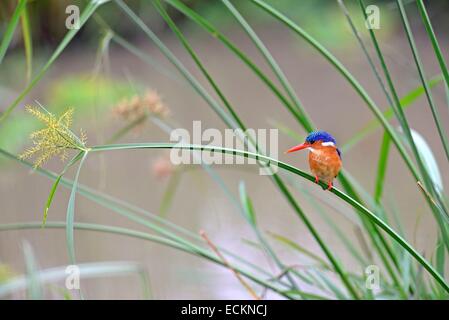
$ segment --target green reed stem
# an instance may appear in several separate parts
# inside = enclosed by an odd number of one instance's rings
[[[246,151],[228,148],[224,148],[206,145],[199,145],[185,144],[183,145],[171,143],[142,143],[140,144],[125,144],[98,146],[92,147],[91,152],[110,151],[117,150],[150,149],[170,149],[174,148],[191,150],[210,151],[218,152],[251,158],[263,162],[270,165],[274,165],[297,175],[314,183],[315,178],[301,170],[286,163],[270,157]],[[415,258],[441,286],[443,289],[449,293],[449,286],[444,279],[421,254],[416,251],[412,246],[387,224],[368,209],[358,202],[346,194],[342,192],[337,188],[333,188],[330,192],[334,194],[341,199],[356,209],[386,232],[392,238]],[[323,188],[327,187],[325,183],[320,181],[319,183]]]
[[[413,34],[411,30],[405,9],[402,0],[396,0],[402,21],[413,56],[421,81],[425,90],[426,96],[435,122],[440,138],[443,145],[447,160],[449,160],[449,145],[446,133],[441,122],[441,118],[438,110],[435,104],[432,96],[431,91],[427,84],[423,66],[416,46]]]

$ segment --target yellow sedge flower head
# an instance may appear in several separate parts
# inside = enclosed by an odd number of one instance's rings
[[[34,165],[35,168],[39,167],[51,158],[57,156],[63,161],[67,159],[68,151],[73,149],[82,150],[86,150],[86,136],[82,130],[80,132],[80,137],[77,136],[69,129],[72,124],[74,110],[71,108],[66,111],[58,118],[54,115],[46,111],[41,111],[38,107],[28,106],[25,109],[41,122],[47,126],[40,130],[31,133],[30,137],[32,140],[34,145],[21,154],[18,158],[22,159],[35,158]]]

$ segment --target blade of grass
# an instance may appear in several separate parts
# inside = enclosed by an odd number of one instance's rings
[[[91,278],[104,277],[110,275],[124,275],[137,273],[140,274],[143,272],[141,266],[134,263],[126,262],[99,262],[95,263],[85,263],[76,265],[79,267],[81,277],[87,279]],[[66,267],[68,266],[63,266],[41,270],[36,274],[37,280],[42,284],[60,281],[67,278]],[[26,276],[19,276],[9,281],[4,284],[0,285],[0,296],[4,296],[8,294],[28,288],[30,283]]]
[[[437,108],[432,97],[431,91],[427,84],[423,66],[416,46],[413,34],[411,30],[406,12],[404,8],[402,0],[396,0],[399,10],[401,18],[413,56],[421,81],[425,91],[426,95],[434,120],[438,132],[447,158],[449,161],[449,146],[446,133],[441,123],[441,118]]]
[[[435,188],[435,186],[432,182],[428,170],[426,170],[425,162],[421,158],[420,150],[417,146],[410,127],[403,111],[401,107],[397,92],[393,83],[392,79],[374,32],[371,28],[369,32],[376,51],[386,78],[395,103],[392,105],[396,115],[401,124],[402,129],[414,155],[423,178],[423,181],[426,186],[431,192],[433,194],[438,192]],[[428,202],[435,216],[448,214],[443,205],[440,206],[443,210],[439,212]],[[363,0],[359,0],[359,4],[366,20],[367,17]],[[423,86],[425,92],[427,93],[425,80]],[[442,228],[446,228],[443,225]],[[444,229],[443,232],[447,232]]]
[[[5,110],[5,112],[1,114],[0,119],[0,123],[6,119],[10,114],[26,96],[32,89],[42,78],[48,70],[67,46],[75,36],[78,33],[79,29],[70,29],[66,34],[63,39],[58,46],[49,59],[33,79],[19,95]],[[86,6],[80,16],[80,29],[95,11],[98,7],[109,0],[91,0]],[[26,0],[21,0],[22,2],[26,2]],[[1,51],[0,53],[0,59],[1,57]]]
[[[38,267],[35,255],[31,246],[27,241],[23,241],[23,252],[25,261],[26,269],[26,277],[29,284],[27,292],[27,298],[33,300],[37,300],[42,299],[43,295],[43,289],[38,277]]]
[[[168,78],[176,82],[181,85],[185,85],[187,83],[181,78],[180,78],[171,70],[160,61],[147,53],[143,53],[140,49],[136,47],[122,37],[115,33],[106,21],[97,13],[94,14],[94,19],[104,31],[112,36],[112,40],[138,57],[143,61],[148,64],[157,71]]]
[[[403,145],[392,127],[385,118],[380,110],[358,81],[354,77],[343,65],[340,61],[317,41],[291,20],[275,9],[261,0],[251,0],[253,3],[284,24],[315,48],[321,55],[337,69],[342,76],[346,79],[367,105],[391,137],[401,156],[414,177],[418,180],[419,174],[413,162],[407,153]]]
[[[191,239],[198,241],[203,240],[198,235],[171,222],[134,205],[128,203],[124,201],[82,185],[78,184],[77,192],[88,199],[121,215],[137,223],[142,224],[156,232],[168,238],[181,243],[186,245],[191,247],[190,242],[183,240],[172,232],[175,231]],[[265,276],[272,277],[272,275],[261,268],[237,255],[233,252],[220,247],[220,250],[233,258]],[[32,163],[22,160],[0,148],[0,154],[29,168],[34,168]],[[53,180],[57,179],[58,174],[40,168],[34,170],[40,174]],[[73,186],[73,182],[65,178],[61,178],[61,185],[71,190]],[[144,220],[137,216],[136,213],[150,219],[156,223],[150,223],[150,221]],[[281,281],[280,283],[285,287],[287,285]],[[159,224],[163,228],[158,228]]]
[[[387,270],[395,286],[399,291],[401,298],[407,299],[406,286],[404,290],[403,284],[400,280],[397,273],[401,274],[402,270],[398,261],[398,259],[390,245],[379,231],[371,220],[371,225],[367,224],[362,218],[362,221],[371,239],[373,244],[377,250],[383,264]],[[390,141],[390,137],[384,133],[384,137]],[[379,203],[375,201],[376,208],[379,208]],[[389,262],[388,257],[390,258],[393,265]],[[373,229],[372,235],[369,228]],[[377,210],[377,212],[381,213],[381,210]],[[379,216],[382,221],[384,220]],[[386,250],[382,250],[383,247]],[[386,167],[382,168],[385,169]]]
[[[212,97],[201,85],[198,81],[185,67],[176,57],[162,41],[157,37],[155,33],[151,31],[143,21],[121,0],[115,0],[115,3],[131,18],[134,23],[139,26],[142,30],[155,44],[166,57],[178,70],[182,75],[194,89],[213,109],[219,116],[222,119],[232,128],[236,127],[235,121],[228,115]]]
[[[85,186],[79,185],[77,191],[85,197],[119,214],[140,225],[147,227],[156,232],[193,250],[203,256],[208,254],[208,252],[189,241],[180,237],[169,230],[172,229],[195,240],[201,241],[201,237],[179,226],[174,224],[167,220],[161,218],[157,215],[153,214],[125,202],[91,189]],[[244,259],[235,253],[220,247],[220,250],[245,265],[251,268],[253,274],[255,270],[266,277],[272,277],[272,275],[256,265]],[[26,161],[20,160],[0,148],[0,153],[7,157],[31,168],[32,164]],[[36,172],[53,179],[57,179],[57,174],[38,168],[37,167]],[[72,189],[73,182],[62,177],[61,184],[66,187]],[[134,213],[134,211],[153,219],[157,224],[141,218]],[[279,279],[278,284],[284,287],[292,288]],[[258,282],[265,286],[264,282],[259,278]],[[273,286],[268,286],[268,288],[273,289]],[[160,227],[159,224],[166,227]],[[279,289],[275,292],[282,291],[278,288]]]
[[[377,106],[357,80],[354,77],[343,65],[340,61],[317,41],[291,20],[272,7],[261,0],[250,0],[255,4],[268,13],[283,23],[293,31],[300,36],[316,49],[327,61],[331,63],[350,84],[365,102],[389,135],[414,178],[418,181],[420,181],[421,177],[412,160],[406,151],[405,147],[392,127],[385,118]],[[346,180],[344,176],[340,175],[340,180],[345,187],[346,192],[347,191],[352,188],[343,180]],[[435,209],[431,202],[425,197],[426,200],[433,213]],[[384,245],[384,242],[381,236],[380,239]],[[424,80],[424,89],[426,88],[426,84]],[[391,259],[395,257],[390,255]],[[388,250],[389,254],[392,251]]]
[[[221,0],[227,8],[247,33],[250,38],[259,50],[276,76],[293,103],[304,119],[304,129],[308,132],[315,130],[315,126],[313,125],[312,121],[303,106],[290,83],[282,70],[270,52],[248,23],[236,8],[232,4],[229,0]]]
[[[376,176],[375,191],[374,198],[376,203],[380,203],[383,191],[385,179],[385,176],[387,168],[389,153],[390,149],[391,141],[390,137],[384,132],[383,136],[379,154],[378,167]]]
[[[235,276],[242,285],[248,292],[252,296],[254,300],[261,300],[261,299],[255,292],[246,282],[241,276],[229,263],[213,243],[208,237],[206,233],[202,230],[201,229],[200,234],[211,249],[220,259],[223,263]]]
[[[332,267],[325,261],[321,258],[309,250],[303,247],[302,246],[286,237],[276,233],[269,231],[268,234],[274,239],[280,243],[292,249],[293,249],[310,258],[314,261],[318,263],[322,266],[332,271]]]
[[[254,63],[254,62],[217,29],[208,21],[194,11],[178,0],[163,0],[181,12],[219,40],[240,59],[256,74],[282,103],[297,121],[304,127],[308,127],[309,125],[305,120],[303,116],[280,91],[277,87]]]
[[[227,110],[230,114],[239,127],[246,130],[245,126],[232,107],[230,103],[219,88],[217,84],[210,75],[200,61],[193,49],[187,41],[187,39],[183,36],[181,32],[165,10],[162,5],[160,1],[156,0],[153,3],[163,19],[166,21],[169,26],[174,32],[183,45],[202,72],[220,98]]]
[[[224,3],[239,22],[245,30],[261,52],[284,87],[284,89],[288,92],[291,99],[296,104],[299,109],[303,110],[302,113],[306,115],[306,122],[310,125],[304,128],[308,131],[313,130],[314,126],[311,121],[305,113],[299,101],[293,91],[285,76],[268,50],[249,25],[240,14],[232,5],[228,0],[222,0]]]
[[[248,221],[251,226],[256,226],[256,216],[254,210],[253,204],[247,193],[246,188],[244,181],[240,181],[239,185],[239,189],[240,199],[242,205]]]
[[[318,278],[316,274],[309,271],[307,271],[305,272],[310,279],[312,279],[312,284],[316,287],[323,291],[325,293],[333,297],[335,297],[335,293],[324,283],[322,279]],[[343,301],[344,300],[346,300],[346,297],[342,294],[341,293]]]
[[[414,277],[416,284],[416,297],[424,297],[424,299],[430,299],[430,295],[427,288],[423,275],[423,269],[422,267],[418,267],[417,273],[416,271]]]
[[[344,143],[340,149],[344,153],[349,150],[369,135],[375,132],[377,128],[381,127],[381,125],[375,118],[366,124],[361,130],[356,133],[345,143]],[[409,108],[415,101],[425,93],[423,86],[418,86],[410,91],[399,100],[402,109],[405,110]],[[428,83],[429,88],[432,88],[439,84],[443,79],[440,75],[429,80]],[[386,111],[383,112],[383,116],[388,120],[392,118],[394,114],[393,107],[389,106]]]
[[[57,188],[61,179],[68,169],[78,161],[82,157],[84,152],[81,151],[66,165],[53,184],[46,202],[42,221],[42,227],[45,227],[45,224],[48,216],[48,212],[53,199]]]
[[[160,209],[159,209],[161,217],[165,217],[166,216],[171,205],[173,201],[174,195],[179,185],[180,180],[182,172],[178,170],[173,173],[173,174],[170,178],[161,200]]]
[[[92,231],[113,234],[126,236],[153,242],[179,250],[204,258],[214,263],[225,266],[223,262],[220,259],[210,252],[206,251],[199,251],[195,250],[189,246],[183,245],[176,241],[168,239],[167,238],[153,235],[143,232],[125,228],[112,226],[88,223],[78,223],[74,223],[74,228],[80,230]],[[23,223],[0,224],[0,231],[27,229],[37,229],[41,226],[39,222],[25,222]],[[237,266],[232,267],[239,273],[261,285],[273,288],[273,286],[266,281],[256,277],[249,272]],[[49,221],[47,224],[47,228],[63,229],[67,227],[65,222],[57,222]],[[288,298],[290,297],[287,290],[286,292],[279,290],[280,294]],[[3,289],[0,284],[0,295],[3,295]]]
[[[392,279],[396,284],[403,298],[406,298],[406,295],[399,283],[395,272],[388,259],[389,258],[398,272],[400,272],[400,269],[396,255],[387,240],[377,227],[374,222],[367,218],[362,213],[361,218],[362,224],[366,231],[366,233],[369,237],[383,263],[387,269]],[[341,175],[340,180],[345,188],[348,196],[363,206],[362,199],[355,193],[354,189],[359,190],[359,194],[366,194],[367,192],[352,178],[350,174],[343,171],[344,175]],[[376,216],[383,221],[380,217],[381,210],[379,210],[379,206],[374,203],[373,206],[375,208]],[[368,203],[374,202],[369,198]]]
[[[311,300],[329,300],[329,298],[318,294],[313,293],[309,293],[301,291],[293,290],[292,290],[285,292],[292,295],[296,295],[304,297]]]
[[[32,72],[33,51],[32,42],[32,36],[27,6],[26,5],[21,15],[21,21],[22,31],[24,46],[25,50],[27,71],[26,75],[27,83],[31,80]]]
[[[276,264],[281,271],[285,270],[286,268],[285,264],[281,261],[277,255],[268,242],[262,234],[257,224],[256,220],[256,216],[252,202],[250,198],[247,193],[245,185],[243,181],[240,181],[239,188],[240,200],[248,222],[252,228],[260,244],[263,249],[267,254]],[[295,289],[298,289],[298,286],[287,270],[286,274],[285,274],[289,281]]]
[[[248,65],[254,70],[254,69],[247,57],[243,56],[242,55],[241,51],[237,48],[225,37],[215,28],[207,21],[199,15],[177,0],[165,0],[170,4],[186,15],[210,33],[221,41],[244,62]],[[400,144],[400,140],[396,139],[395,142],[398,146],[400,152],[402,151],[406,161],[410,168],[413,172],[411,173],[418,175],[413,163],[403,148]],[[342,174],[340,180],[342,180],[345,187],[346,191],[352,190],[351,196],[356,197],[355,191],[348,183]],[[363,93],[362,98],[368,99],[370,103],[372,103],[374,109],[377,108],[372,100],[368,96],[361,86],[355,82],[351,82],[358,85],[356,87]],[[384,246],[388,245],[383,239],[381,234],[376,235],[380,238],[381,242]],[[347,70],[343,70],[346,71],[346,75],[352,76]],[[390,134],[396,134],[391,129]],[[375,233],[377,233],[375,227],[372,227]],[[294,112],[289,108],[288,108],[290,112]],[[378,109],[374,111],[380,112]],[[278,178],[274,177],[275,181]],[[384,124],[388,126],[387,122]],[[336,59],[332,60],[336,62]],[[389,249],[388,252],[392,252]],[[260,74],[256,72],[259,76]],[[270,83],[265,83],[268,85]]]
[[[445,207],[446,204],[443,198],[443,187],[441,175],[436,161],[431,148],[423,137],[419,133],[412,129],[411,132],[413,140],[419,151],[418,155],[422,160],[425,169],[430,180],[431,188],[423,185],[421,181],[417,181],[417,184],[434,210],[432,211],[437,222],[447,248],[449,251],[449,232],[447,228],[449,220],[449,216]]]
[[[352,31],[356,38],[382,90],[383,91],[388,102],[393,108],[394,112],[404,131],[407,132],[407,136],[414,152],[415,158],[419,157],[413,140],[410,133],[410,129],[408,125],[407,120],[404,114],[390,76],[372,28],[368,28],[378,56],[382,66],[384,74],[387,79],[390,89],[393,94],[395,99],[394,103],[376,67],[374,62],[371,58],[365,45],[352,20],[348,10],[344,4],[343,0],[338,0],[338,3],[345,15]],[[385,149],[380,151],[389,151],[390,139],[384,132],[384,139],[382,145]],[[368,20],[364,4],[359,0],[360,5],[362,9],[365,20]],[[377,187],[381,188],[383,180],[383,175],[378,176]],[[375,189],[380,193],[375,195],[375,199],[376,203],[379,203],[381,193],[381,189]],[[419,158],[418,160],[422,175],[427,174],[422,171],[423,167]],[[379,165],[385,165],[387,162],[379,162]],[[378,168],[382,170],[384,168],[380,167]],[[382,173],[380,170],[378,173]]]
[[[202,64],[192,48],[187,41],[163,7],[160,1],[155,1],[154,4],[156,8],[161,15],[178,37],[205,76],[208,80],[223,103],[232,117],[238,125],[239,129],[246,130],[246,128],[242,121],[235,112],[233,108],[225,96],[221,91],[218,86]],[[282,271],[284,268],[284,266],[266,241],[255,224],[251,224],[252,227],[257,236],[260,243],[261,243],[265,250],[278,266]],[[292,286],[297,290],[298,288],[292,277],[287,273],[287,277]],[[244,206],[243,208],[244,214],[248,215],[249,208]],[[255,147],[256,151],[258,148],[257,143]],[[251,137],[247,139],[251,141]],[[227,124],[232,125],[232,122]]]
[[[321,195],[320,193],[312,193],[293,175],[285,173],[286,178],[288,179],[288,183],[303,194],[309,202],[314,210],[321,216],[326,223],[335,233],[347,249],[360,264],[362,266],[369,265],[368,261],[362,257],[362,256],[354,246],[352,241],[346,236],[346,232],[340,229],[340,227],[336,224],[333,215],[333,211],[330,215],[324,210],[320,204],[320,202],[340,214],[353,225],[356,230],[360,230],[363,226],[357,219],[354,219],[351,213],[344,211],[340,208],[336,207],[335,203],[325,195]]]
[[[297,203],[281,179],[275,174],[272,176],[275,183],[286,198],[297,214],[304,223],[334,266],[342,281],[354,298],[357,298],[357,294],[345,274],[342,267],[322,240],[320,236]],[[203,98],[208,98],[209,96],[203,93],[204,89],[200,86],[196,85],[197,82],[192,80],[189,73],[184,72],[185,69],[173,55],[135,14],[120,0],[116,0],[116,3],[132,17],[132,18],[160,48],[163,52],[180,70],[189,81]],[[233,121],[243,125],[235,113],[231,113],[234,117],[232,122],[224,116],[220,106],[212,101],[206,100],[209,104],[220,116],[225,123],[232,128],[237,128]],[[193,51],[177,28],[173,28],[177,36],[182,38],[182,43],[186,46],[189,53],[211,83],[211,78],[196,56]],[[158,5],[160,11],[164,13],[165,11],[158,1],[154,3]],[[254,66],[249,59],[243,56],[244,60],[248,62],[251,68]],[[167,14],[163,14],[167,22],[172,26]],[[242,53],[231,44],[231,47],[236,49],[235,54]],[[187,10],[190,10],[178,2],[175,3]],[[219,90],[217,86],[213,86],[215,90]],[[205,27],[210,26],[206,22]],[[263,77],[263,74],[257,74]],[[221,95],[222,100],[225,97]],[[266,82],[268,86],[270,82]],[[229,108],[229,104],[225,105]]]
[[[364,221],[365,228],[368,230],[368,234],[372,235],[372,239],[380,255],[384,256],[383,252],[381,247],[379,247],[376,241],[377,237],[381,243],[389,253],[393,252],[388,247],[388,243],[384,240],[382,236],[378,231],[375,226],[371,226],[368,222],[368,224]],[[371,66],[375,73],[384,90],[389,101],[392,102],[377,72],[375,67],[366,50],[361,40],[356,31],[348,14],[347,13],[348,20],[355,33],[361,44],[363,49],[367,56]],[[346,191],[350,193],[351,196],[355,198],[360,202],[360,198],[356,195],[355,190],[350,184],[343,172],[340,176],[340,179]],[[392,257],[393,261],[397,265],[396,261],[392,255],[389,256]],[[344,10],[345,8],[342,2],[340,2]]]
[[[162,65],[162,63],[158,61],[153,57],[147,54],[148,53],[143,53],[140,49],[133,45],[122,37],[113,32],[113,36],[112,40],[135,55],[148,64],[152,66],[155,70],[159,72],[163,75],[181,85],[185,85],[185,81],[177,76],[170,70]]]
[[[270,121],[269,119],[269,124],[273,127],[277,129],[282,133],[289,137],[293,140],[299,143],[301,143],[305,140],[305,136],[303,135],[298,134],[298,133],[290,128],[284,124],[280,122],[276,121]]]
[[[177,0],[166,0],[171,4],[176,6],[176,8],[182,12],[210,33],[221,41],[245,63],[254,70],[250,60],[246,56],[242,56],[242,52],[228,39],[218,32],[218,30],[203,18]],[[165,12],[164,18],[169,24],[181,40],[200,68],[211,83],[221,98],[223,96],[211,79],[195,55],[185,39],[180,32],[169,18]],[[358,198],[355,192],[355,189],[351,187],[345,178],[343,172],[340,178],[344,183],[345,189],[349,192],[352,197]],[[273,177],[276,183],[283,193],[289,192],[288,191],[283,183],[275,174]],[[378,234],[376,229],[372,227],[377,235],[381,240],[383,245],[387,245],[383,239],[381,234]],[[235,118],[235,112],[232,112],[233,117],[241,124],[242,122],[237,118]],[[307,124],[302,123],[303,127],[307,129],[308,128]],[[288,108],[289,111],[295,116],[292,109]],[[165,10],[160,6],[159,12]],[[230,108],[226,101],[224,101],[229,110]],[[260,72],[256,72],[257,75],[262,76]],[[309,128],[314,126],[309,123]],[[263,81],[269,86],[269,82]],[[296,203],[293,207],[297,207]],[[380,246],[378,250],[381,250]],[[287,198],[289,198],[287,194]]]
[[[376,119],[370,121],[360,130],[355,134],[345,143],[340,148],[343,153],[347,152],[356,145],[364,139],[369,135],[374,133],[381,125]],[[423,86],[419,86],[412,90],[400,99],[400,105],[404,110],[410,107],[424,92]],[[284,124],[277,122],[272,122],[271,124],[283,133],[287,135],[296,141],[301,142],[304,140],[304,136],[299,135],[294,131],[288,127]],[[429,88],[432,88],[439,84],[443,79],[441,76],[437,76],[428,81]],[[387,110],[383,112],[384,117],[388,120],[392,118],[394,114],[391,106],[387,108]]]
[[[173,1],[178,5],[177,8],[187,15],[214,36],[219,32],[209,23],[201,17],[202,16],[197,15],[186,7],[179,3],[179,1]],[[285,194],[292,204],[297,212],[299,208],[296,203],[293,203],[293,198],[289,195],[287,190],[280,179],[276,176],[274,178],[275,182],[284,194]],[[221,35],[221,37],[217,37],[240,58],[246,63],[249,64],[241,56],[239,53],[241,53],[228,39]],[[180,33],[172,23],[172,28],[179,37],[183,37]],[[203,72],[204,74],[204,68],[198,63],[198,59],[195,57],[193,57]],[[181,40],[186,47],[186,40],[181,38]],[[191,55],[193,51],[191,48],[187,48]],[[205,74],[209,81],[210,81],[210,77],[206,74]],[[212,84],[216,90],[216,85]],[[355,196],[354,191],[351,195]],[[168,21],[170,19],[164,18]],[[163,9],[158,10],[162,11]],[[300,216],[302,216],[300,212]],[[348,184],[345,185],[348,186]]]
[[[342,300],[347,300],[347,298],[341,290],[341,289],[336,286],[335,285],[331,280],[326,277],[324,273],[320,272],[315,272],[316,275],[318,279],[320,279],[325,286],[334,294],[337,299]]]
[[[337,2],[344,14],[352,31],[364,54],[372,71],[384,94],[390,106],[394,104],[379,73],[366,47],[362,38],[353,22],[348,10],[345,5],[343,0],[337,0]]]
[[[205,145],[198,145],[188,144],[182,145],[171,143],[142,143],[140,144],[125,144],[117,145],[95,146],[91,148],[91,152],[99,152],[119,150],[152,149],[169,149],[174,148],[192,150],[211,151],[218,152],[251,158],[275,165],[282,169],[286,170],[299,176],[311,182],[315,182],[315,177],[297,168],[286,163],[270,157],[241,150]],[[396,241],[415,258],[444,289],[449,293],[449,286],[444,279],[423,256],[416,251],[412,246],[387,224],[368,209],[358,202],[337,188],[334,188],[329,191],[353,207],[382,229],[392,238]],[[323,188],[327,185],[320,181],[319,183]]]
[[[179,250],[192,254],[196,256],[201,256],[199,253],[188,246],[183,245],[175,241],[163,237],[152,235],[147,233],[126,228],[97,224],[76,222],[73,226],[78,230],[92,231],[120,235],[129,237],[153,242]],[[37,229],[40,225],[35,222],[24,222],[22,223],[13,223],[0,225],[0,231],[18,230],[27,229]],[[67,227],[65,222],[52,221],[48,223],[48,228],[60,229]],[[205,255],[204,257],[212,262],[224,265],[224,263],[212,255]],[[246,274],[239,269],[239,273]]]
[[[66,235],[67,247],[69,258],[71,264],[76,264],[73,227],[75,211],[75,202],[77,190],[78,182],[82,166],[88,155],[88,151],[84,151],[86,152],[82,152],[82,157],[76,173],[71,192],[67,208],[66,225]]]
[[[445,273],[445,253],[443,239],[442,241],[441,236],[438,237],[438,238],[436,250],[436,268],[441,275],[442,273],[443,277]]]
[[[238,201],[234,195],[229,189],[226,185],[221,177],[213,170],[212,166],[208,165],[205,163],[201,163],[201,166],[206,172],[221,189],[232,204],[240,213],[244,214],[244,213]],[[150,121],[164,132],[170,135],[175,129],[180,127],[181,125],[172,120],[163,119],[158,117],[153,116],[149,113],[147,117]],[[122,136],[137,124],[137,123],[132,122],[116,133],[112,135],[112,137],[107,141],[114,141],[118,137]],[[138,51],[134,53],[140,56],[144,57],[147,55],[136,48],[134,49]],[[193,155],[194,159],[198,159],[198,156],[195,152]],[[163,215],[162,211],[160,215]],[[164,200],[161,202],[164,203]]]
[[[162,244],[177,249],[188,250],[188,247],[181,244],[173,240],[168,239],[164,237],[153,235],[147,233],[126,228],[119,227],[99,224],[75,222],[73,225],[76,230],[94,231],[99,232],[126,236],[138,239],[148,240],[157,243]],[[39,222],[22,222],[18,223],[0,224],[0,231],[2,231],[32,229],[38,229],[40,225]],[[66,229],[66,222],[53,221],[49,221],[47,225],[47,229]]]
[[[26,7],[27,0],[19,0],[19,1],[13,14],[8,24],[5,32],[2,37],[3,38],[0,43],[0,64],[1,64],[8,48],[12,39],[17,26],[18,22],[23,11]]]
[[[334,222],[333,218],[317,203],[312,201],[312,195],[307,190],[303,190],[305,195],[309,198],[313,206],[330,228],[334,231],[337,236],[347,249],[359,263],[363,266],[369,265],[368,263],[359,253],[354,246],[353,243],[345,234]],[[356,224],[354,227],[357,230],[361,230],[361,227]]]
[[[445,82],[447,91],[449,89],[449,73],[447,65],[441,50],[436,36],[434,31],[429,17],[425,6],[423,0],[416,0],[417,5],[423,22],[427,33],[430,39],[441,70],[444,77]]]
[[[162,127],[160,121],[158,119],[154,119],[157,120],[158,120],[154,123],[159,126],[162,130],[167,131],[168,133],[172,131],[167,124],[162,124]],[[139,56],[145,61],[145,53],[141,52],[139,49],[134,47],[132,52]],[[232,202],[234,203],[233,195],[231,194],[227,191],[227,188],[224,189],[226,189],[225,192],[227,195],[228,193],[230,197]],[[210,174],[209,172],[210,170],[207,165],[205,167],[203,164],[204,169]],[[220,95],[224,98],[222,99],[227,99],[223,96],[225,95]],[[231,108],[230,104],[227,105]],[[223,185],[219,183],[220,187],[221,186]],[[206,72],[207,72],[204,68],[203,70]],[[217,179],[212,176],[214,179],[215,180]],[[219,90],[217,86],[217,90]],[[224,121],[226,122],[225,118]],[[168,131],[166,130],[169,129]]]

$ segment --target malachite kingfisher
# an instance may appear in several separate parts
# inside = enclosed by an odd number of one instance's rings
[[[330,134],[324,131],[314,131],[307,136],[304,143],[291,148],[285,152],[289,153],[305,149],[309,149],[309,153],[308,157],[310,169],[315,176],[315,181],[317,184],[320,180],[327,183],[328,187],[327,190],[331,190],[333,186],[333,179],[336,177],[342,166],[341,153],[337,147],[335,138]]]

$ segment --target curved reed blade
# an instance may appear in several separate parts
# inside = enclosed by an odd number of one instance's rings
[[[315,177],[299,169],[284,162],[262,155],[241,150],[205,145],[199,145],[185,144],[183,145],[171,143],[143,143],[139,144],[125,144],[98,146],[92,147],[91,152],[119,150],[144,149],[170,149],[175,148],[191,150],[210,151],[219,152],[256,159],[275,165],[282,169],[286,170],[311,182],[315,182]],[[425,258],[394,230],[386,223],[367,208],[337,188],[333,188],[330,192],[334,194],[342,200],[352,206],[384,231],[410,254],[421,265],[425,268],[428,272],[439,284],[445,291],[449,293],[449,286],[444,279]],[[320,181],[320,185],[325,188],[326,184]]]
[[[21,15],[25,9],[26,7],[27,0],[19,0],[19,3],[18,3],[14,12],[7,26],[5,33],[3,34],[3,38],[0,43],[0,64],[1,64],[8,48],[11,41]]]
[[[75,210],[75,203],[76,193],[78,185],[79,176],[80,176],[81,169],[87,157],[88,153],[87,151],[83,153],[83,157],[81,158],[80,163],[78,169],[76,173],[69,200],[67,208],[66,223],[66,234],[67,246],[70,262],[75,265],[76,260],[75,255],[74,234],[73,230]]]
[[[405,31],[413,56],[418,72],[420,78],[422,83],[425,90],[426,95],[438,133],[444,149],[446,157],[449,162],[449,143],[447,135],[445,130],[441,122],[441,117],[437,108],[434,101],[430,88],[428,87],[423,65],[420,58],[413,34],[410,27],[408,19],[402,0],[396,0]]]
[[[443,74],[447,90],[449,90],[449,73],[447,64],[443,55],[437,38],[434,31],[429,17],[425,6],[423,0],[416,0],[417,5],[423,22],[427,33],[430,39],[441,70]]]
[[[0,123],[6,119],[10,114],[19,104],[35,86],[43,77],[52,65],[68,45],[82,27],[96,10],[101,5],[110,0],[91,0],[87,5],[84,10],[80,16],[80,29],[72,29],[67,32],[63,39],[58,46],[49,59],[33,79],[19,95],[6,109],[0,116]],[[26,2],[26,0],[21,1]]]

